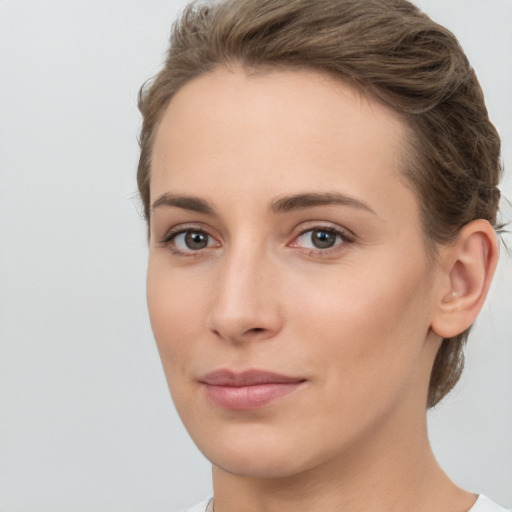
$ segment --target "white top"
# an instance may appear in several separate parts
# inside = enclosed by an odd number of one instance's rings
[[[472,508],[467,512],[511,512],[510,509],[506,509],[502,507],[487,497],[481,494]]]
[[[212,499],[213,498],[209,498],[205,500],[192,507],[180,512],[206,512],[209,504]]]
[[[474,505],[468,512],[512,512],[512,510],[503,508],[499,505],[487,497],[481,494],[478,498]],[[205,500],[191,508],[187,509],[181,512],[207,512],[207,508],[212,498],[208,498],[210,499]]]

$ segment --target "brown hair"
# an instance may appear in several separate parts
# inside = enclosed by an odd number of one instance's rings
[[[487,114],[482,91],[472,68],[453,33],[437,24],[407,0],[224,0],[219,2],[193,2],[183,13],[173,27],[169,52],[164,67],[157,76],[140,90],[139,106],[143,119],[140,141],[141,151],[137,179],[146,219],[150,218],[150,199],[149,186],[153,140],[166,106],[178,90],[192,79],[221,65],[240,64],[248,68],[308,68],[331,74],[379,98],[402,115],[412,129],[407,166],[404,172],[419,200],[425,237],[431,253],[435,254],[436,246],[454,241],[462,226],[475,219],[486,219],[495,227],[500,194],[497,187],[501,174],[499,137]],[[455,337],[443,340],[434,363],[430,381],[428,407],[435,405],[451,390],[460,377],[464,362],[463,347],[470,329]]]

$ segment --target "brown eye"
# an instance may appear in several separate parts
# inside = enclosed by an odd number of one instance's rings
[[[187,248],[191,250],[198,250],[206,248],[208,245],[209,239],[209,235],[203,232],[197,231],[188,231],[184,233],[184,242]]]
[[[351,237],[346,232],[334,228],[318,226],[304,231],[291,243],[291,246],[319,252],[326,251],[330,249],[336,249],[351,243],[352,241]]]
[[[218,245],[215,239],[205,232],[200,230],[188,229],[190,230],[182,230],[169,235],[165,241],[165,244],[171,246],[178,252],[183,254],[200,251],[204,249]]]
[[[324,249],[329,248],[334,246],[336,242],[336,239],[338,235],[334,232],[326,230],[312,230],[310,236],[312,245],[316,248],[320,249]]]

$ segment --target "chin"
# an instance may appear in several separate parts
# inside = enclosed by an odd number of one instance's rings
[[[301,440],[295,439],[290,433],[272,431],[268,429],[254,427],[244,428],[240,425],[236,428],[227,429],[223,432],[216,431],[214,437],[195,435],[191,432],[194,441],[205,457],[215,466],[228,473],[239,476],[257,478],[285,478],[311,469],[319,462],[316,458],[301,447],[308,446]]]
[[[261,453],[257,455],[253,453],[249,455],[238,453],[211,454],[211,456],[207,456],[208,460],[216,467],[223,471],[240,477],[264,479],[278,479],[290,477],[312,468],[307,465],[306,461],[300,460],[291,454],[281,457],[275,454]]]

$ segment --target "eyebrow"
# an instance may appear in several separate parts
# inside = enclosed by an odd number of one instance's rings
[[[286,196],[281,197],[271,202],[269,206],[270,211],[275,214],[284,213],[292,211],[326,205],[339,205],[353,207],[359,209],[364,210],[376,215],[375,211],[366,203],[359,199],[339,193],[331,192],[304,193]],[[151,208],[152,211],[162,207],[175,207],[203,214],[215,215],[216,211],[206,200],[193,196],[179,195],[168,193],[164,193],[155,200]]]
[[[165,206],[170,207],[175,207],[200,213],[209,214],[215,214],[214,208],[206,201],[200,198],[190,196],[176,195],[168,193],[165,193],[157,198],[152,205],[151,210],[153,211],[158,208]]]
[[[366,203],[359,199],[339,193],[331,192],[325,192],[323,193],[305,193],[281,197],[271,203],[270,208],[273,213],[282,213],[300,209],[326,205],[339,205],[353,207],[359,209],[364,210],[376,215],[375,211]]]

